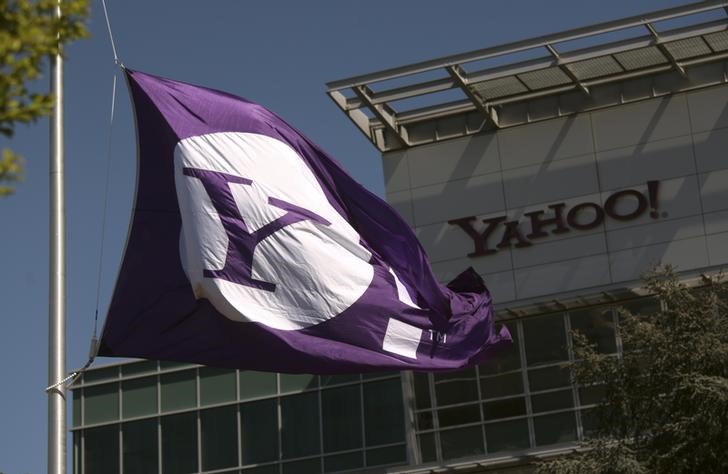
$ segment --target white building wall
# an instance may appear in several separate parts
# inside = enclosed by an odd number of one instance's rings
[[[502,129],[495,133],[456,139],[384,154],[384,168],[388,201],[410,222],[429,255],[439,279],[446,282],[470,265],[485,277],[497,303],[509,305],[521,300],[540,299],[577,291],[598,292],[606,288],[634,287],[641,273],[657,263],[670,263],[683,273],[728,265],[728,86],[716,87],[636,102],[573,116]],[[587,200],[604,206],[605,200],[615,192],[633,188],[647,195],[647,181],[659,180],[659,218],[652,218],[649,209],[634,220],[621,221],[606,217],[602,224],[590,230],[576,230],[532,240],[533,246],[505,248],[492,255],[469,257],[474,241],[459,227],[447,221],[475,215],[479,220],[505,215],[511,220],[520,220],[523,235],[530,233],[530,219],[523,214],[543,208],[546,218],[554,214],[546,206],[563,202],[568,209]],[[626,214],[636,202],[624,198],[616,208]],[[499,227],[488,240],[491,249],[500,241],[502,231]]]

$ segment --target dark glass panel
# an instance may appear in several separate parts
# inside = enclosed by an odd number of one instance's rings
[[[324,472],[333,472],[356,469],[363,467],[364,463],[362,451],[353,452],[335,455],[329,455],[324,458]]]
[[[362,448],[362,422],[361,407],[360,384],[337,388],[329,389],[321,391],[324,451],[328,452]]]
[[[404,412],[402,398],[401,383],[400,378],[365,383],[363,387],[364,399],[365,441],[368,446],[401,442],[405,441],[404,430]]]
[[[481,426],[473,426],[475,427],[462,428],[440,432],[440,436],[443,459],[451,459],[482,454],[485,452],[483,436]]]
[[[318,388],[318,376],[307,374],[279,374],[282,393],[298,392],[305,390]]]
[[[414,381],[415,397],[416,409],[431,408],[431,402],[429,386],[429,376],[425,373],[414,373]]]
[[[158,474],[158,445],[157,418],[127,423],[122,425],[123,461],[123,470],[125,474]]]
[[[573,407],[573,395],[571,389],[567,390],[531,395],[531,399],[532,409],[534,413],[563,409]]]
[[[462,403],[478,400],[478,388],[475,367],[460,371],[434,374],[435,393],[438,406]]]
[[[161,410],[164,412],[193,408],[197,406],[197,397],[196,376],[194,370],[187,370],[160,375],[161,397]]]
[[[324,387],[336,385],[357,382],[361,380],[359,374],[341,374],[339,375],[320,375],[320,381],[321,387]]]
[[[91,424],[119,420],[119,397],[118,393],[119,383],[112,383],[96,386],[84,388],[84,402],[85,406],[84,415],[84,422],[86,425]]]
[[[84,460],[85,474],[118,474],[120,465],[119,454],[119,427],[116,425],[105,426],[97,428],[88,429],[84,431]]]
[[[96,369],[89,369],[83,373],[83,379],[84,383],[98,382],[103,381],[117,379],[119,376],[119,366],[112,366],[108,367],[103,367]]]
[[[526,414],[526,406],[524,397],[518,397],[516,398],[512,398],[493,401],[484,403],[483,406],[485,420],[491,420],[512,417]]]
[[[519,419],[494,423],[485,425],[488,452],[493,453],[503,451],[508,451],[526,449],[530,447],[528,428],[528,424],[526,419]]]
[[[537,369],[532,369],[528,371],[529,387],[531,391],[537,391],[568,386],[571,384],[570,377],[570,371],[565,365],[561,366],[561,365]]]
[[[370,449],[366,451],[367,466],[391,465],[394,464],[402,464],[406,463],[406,445],[399,445],[397,446],[393,446]]]
[[[283,474],[319,474],[322,472],[321,465],[321,460],[318,458],[283,463],[282,468]]]
[[[301,457],[320,453],[318,392],[309,392],[281,398],[282,430],[281,428],[282,454],[284,459]]]
[[[157,361],[153,360],[146,360],[142,361],[139,361],[122,365],[121,370],[122,376],[135,375],[156,372],[157,370]]]
[[[198,471],[197,425],[197,413],[184,413],[175,415],[165,416],[160,419],[162,434],[162,469],[164,474],[186,474]]]
[[[601,403],[606,395],[606,389],[604,385],[593,385],[595,386],[583,387],[579,388],[579,396],[581,405],[586,405],[597,404]]]
[[[82,389],[78,388],[73,390],[72,395],[72,426],[75,427],[82,425]]]
[[[438,410],[438,415],[439,425],[441,428],[465,424],[481,422],[480,406],[477,403],[472,405],[462,406]]]
[[[246,403],[240,405],[242,429],[242,447],[243,465],[254,464],[278,460],[278,425],[277,406],[275,398]]]
[[[511,395],[515,395],[523,393],[523,383],[522,374],[520,371],[514,373],[484,378],[482,376],[480,380],[481,393],[484,398],[496,398]]]
[[[202,367],[199,369],[200,389],[200,402],[202,406],[234,401],[236,398],[236,374],[235,370],[207,367]]]
[[[417,430],[426,430],[434,428],[433,412],[428,410],[429,411],[420,412],[416,413],[415,417],[416,421]]]
[[[225,406],[200,411],[201,433],[201,453],[203,470],[214,470],[238,465],[238,454],[237,425],[236,406]]]
[[[417,436],[420,451],[420,455],[423,462],[429,462],[437,460],[436,452],[435,439],[434,440],[435,434],[433,433],[422,434]]]
[[[270,373],[251,371],[241,371],[239,374],[239,391],[241,400],[269,396],[273,396],[277,394],[277,382],[275,373]]]
[[[576,435],[575,414],[572,412],[568,412],[534,417],[534,424],[536,443],[539,446],[559,443],[576,440]]]
[[[565,328],[562,314],[558,313],[526,319],[522,322],[523,326],[525,350],[528,366],[536,364],[563,361],[568,359]]]
[[[157,382],[156,377],[146,377],[143,378],[127,380],[122,382],[122,416],[125,418],[155,414],[157,413]]]

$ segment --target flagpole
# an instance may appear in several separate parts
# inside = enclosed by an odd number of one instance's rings
[[[55,384],[64,378],[66,373],[65,348],[65,284],[64,163],[63,122],[63,61],[60,52],[51,58],[51,92],[56,100],[50,122],[50,222],[49,277],[49,325],[48,380],[49,386]],[[48,391],[48,474],[66,474],[66,415],[65,384],[61,384]],[[61,18],[60,0],[53,13],[56,19]]]

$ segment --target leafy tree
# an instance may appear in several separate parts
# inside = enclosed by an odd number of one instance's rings
[[[34,92],[29,87],[30,82],[40,78],[47,58],[58,53],[64,44],[87,35],[84,21],[88,13],[88,0],[60,0],[61,18],[54,18],[53,12],[59,4],[59,0],[0,0],[0,135],[10,139],[13,135],[17,123],[32,123],[39,118],[51,114],[55,98],[50,93]],[[12,183],[21,179],[22,167],[22,158],[10,149],[3,148],[0,158],[0,197],[13,192]]]
[[[604,398],[597,410],[597,428],[591,440],[587,441],[575,455],[540,463],[538,473],[698,473],[728,473],[728,293],[728,284],[721,278],[705,278],[700,288],[692,289],[681,283],[668,267],[645,276],[645,287],[660,302],[661,310],[652,314],[634,314],[624,311],[621,317],[619,330],[624,348],[622,356],[600,354],[584,335],[574,334],[577,360],[572,368],[576,382],[582,385],[595,385],[604,387]]]

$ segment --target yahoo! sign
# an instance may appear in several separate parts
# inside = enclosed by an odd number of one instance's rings
[[[480,220],[473,216],[450,220],[449,224],[459,226],[473,241],[474,249],[468,256],[473,257],[493,254],[501,249],[513,246],[517,248],[527,247],[533,245],[532,240],[546,237],[550,234],[561,234],[576,230],[587,230],[600,226],[606,218],[622,221],[628,221],[638,218],[650,209],[649,215],[654,219],[668,215],[658,211],[658,195],[659,181],[647,181],[647,194],[635,189],[628,189],[616,192],[608,196],[603,205],[593,202],[583,202],[567,209],[565,203],[550,204],[546,207],[551,211],[551,216],[546,216],[543,209],[525,213],[526,221],[510,220],[504,215]]]

